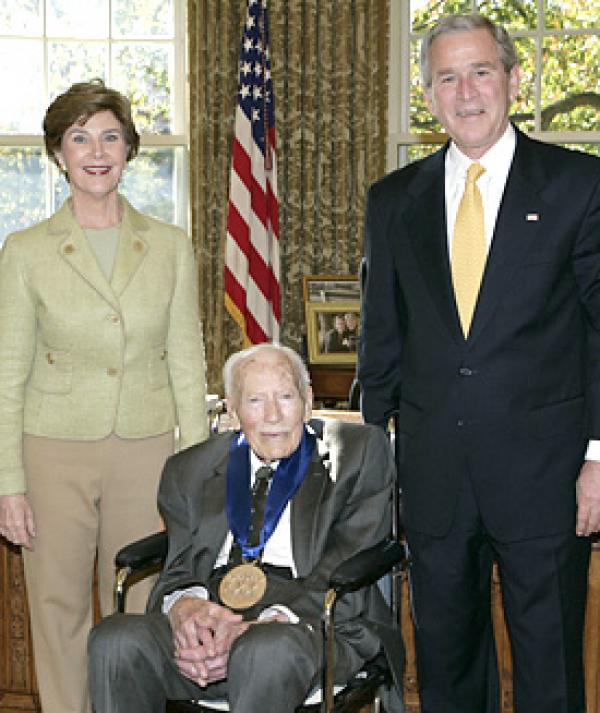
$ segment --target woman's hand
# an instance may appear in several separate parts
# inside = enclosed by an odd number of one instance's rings
[[[36,530],[33,511],[25,495],[23,494],[8,495],[0,496],[0,534],[13,544],[22,546],[29,550],[33,549],[33,539],[36,535]]]

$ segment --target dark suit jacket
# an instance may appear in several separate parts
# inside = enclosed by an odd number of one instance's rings
[[[382,425],[393,410],[399,409],[401,461],[399,470],[406,528],[443,536],[451,525],[462,475],[469,467],[486,527],[497,539],[509,541],[566,531],[575,525],[575,483],[589,438],[600,439],[600,161],[593,157],[536,142],[517,131],[517,145],[500,208],[469,338],[462,336],[451,280],[445,216],[444,163],[446,149],[389,175],[372,186],[368,198],[365,247],[367,274],[363,303],[359,372],[365,420]]]
[[[305,478],[292,500],[291,511],[292,548],[299,579],[290,582],[289,591],[279,586],[276,602],[265,601],[265,607],[272,603],[279,603],[290,608],[303,620],[318,629],[328,577],[341,562],[355,553],[376,543],[390,532],[390,501],[394,476],[394,466],[389,442],[379,428],[336,422],[313,422],[322,433]],[[226,474],[229,450],[234,433],[217,435],[168,459],[162,477],[159,493],[159,507],[169,533],[169,550],[164,569],[150,597],[148,609],[159,611],[165,593],[196,584],[207,584],[228,529],[225,507]],[[386,637],[386,649],[399,681],[403,664],[403,652],[399,634],[393,631],[390,613],[375,585],[370,590],[348,595],[341,600],[336,610],[337,634],[350,642],[364,659],[374,656],[381,646],[380,635]]]

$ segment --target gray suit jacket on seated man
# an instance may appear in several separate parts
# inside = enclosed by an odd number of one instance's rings
[[[386,536],[390,529],[394,461],[385,434],[376,427],[336,422],[304,425],[311,409],[312,396],[306,369],[295,352],[277,345],[261,345],[233,355],[223,369],[228,406],[240,425],[240,431],[219,434],[168,459],[159,490],[159,507],[169,534],[169,550],[165,567],[152,594],[146,615],[113,615],[93,630],[90,640],[90,688],[96,713],[164,712],[166,699],[227,698],[234,713],[293,712],[318,679],[321,656],[320,616],[329,575],[342,561]],[[397,681],[401,681],[403,650],[399,632],[394,630],[391,614],[376,586],[369,590],[347,595],[339,602],[336,615],[336,678],[343,682],[384,646]],[[264,596],[243,610],[218,587],[223,574],[256,555],[268,581]],[[274,468],[258,548],[247,541],[251,515],[250,484],[259,466],[267,464]]]

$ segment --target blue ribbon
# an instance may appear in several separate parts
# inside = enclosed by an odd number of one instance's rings
[[[273,475],[271,486],[267,497],[264,521],[259,544],[253,547],[247,545],[251,518],[250,449],[244,434],[240,433],[230,447],[226,479],[226,510],[229,526],[235,541],[240,547],[244,557],[250,559],[258,557],[276,527],[287,504],[302,483],[316,445],[316,436],[304,427],[302,438],[298,448],[289,456],[280,460],[279,464]]]

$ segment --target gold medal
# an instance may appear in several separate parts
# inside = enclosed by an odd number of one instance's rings
[[[265,573],[255,564],[245,563],[234,567],[222,579],[219,586],[219,597],[224,605],[234,610],[242,610],[247,609],[259,602],[264,595],[267,587],[267,579]]]

